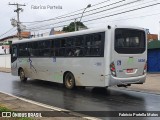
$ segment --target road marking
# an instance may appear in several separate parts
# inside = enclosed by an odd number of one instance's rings
[[[58,111],[62,111],[63,113],[63,111],[68,113],[69,114],[74,115],[75,117],[78,116],[76,117],[81,117],[85,119],[92,120],[101,120],[101,119],[94,117],[89,117],[89,116],[74,112],[64,109],[52,106],[38,102],[31,100],[30,100],[20,97],[7,93],[0,91],[0,93],[5,94],[18,99],[29,103],[43,107],[51,110]]]

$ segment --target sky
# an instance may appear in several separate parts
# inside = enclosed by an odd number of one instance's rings
[[[89,4],[91,4],[91,7],[86,9],[81,21],[89,28],[93,28],[97,27],[106,26],[109,24],[124,25],[136,26],[145,28],[149,29],[150,33],[157,34],[159,33],[160,29],[160,4],[160,0],[1,0],[0,3],[0,23],[1,21],[0,28],[0,39],[2,38],[16,33],[16,28],[14,28],[9,32],[7,34],[3,35],[6,31],[10,30],[12,27],[10,19],[15,18],[13,19],[17,19],[16,11],[15,13],[16,6],[10,5],[8,5],[10,1],[10,3],[15,3],[24,4],[27,6],[21,6],[22,9],[23,7],[23,12],[20,12],[20,22],[28,28],[28,29],[32,29],[32,33],[41,33],[50,31],[50,28],[54,27],[55,29],[59,30],[63,27],[57,27],[60,26],[67,25],[71,22],[75,22],[74,21],[76,17],[78,22],[79,21],[83,11],[85,7]],[[40,21],[57,17],[62,15],[67,14],[74,11],[78,12],[72,13],[73,14],[80,13],[76,16],[72,16],[60,19],[53,20],[45,22],[37,23],[26,23],[24,22]],[[115,14],[130,10],[152,5],[153,4],[158,4],[151,7],[141,9],[134,11],[116,15]],[[98,18],[105,17],[103,16],[107,16],[109,17],[88,22],[86,22],[86,21]],[[55,9],[54,6],[59,6],[63,9]],[[101,3],[102,1],[102,4],[97,5],[95,4]],[[36,28],[35,31],[33,31],[33,28]],[[103,7],[101,9],[98,7]],[[99,11],[103,11],[104,12],[99,12]],[[72,19],[69,21],[67,20]],[[98,8],[100,9],[95,9]]]

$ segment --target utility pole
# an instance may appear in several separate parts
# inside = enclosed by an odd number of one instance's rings
[[[75,26],[75,31],[77,31],[77,27],[76,22],[77,19],[76,18],[74,22]]]
[[[16,3],[12,4],[9,3],[9,5],[13,5],[17,7],[17,9],[13,11],[16,12],[17,12],[17,25],[18,37],[20,41],[21,37],[21,33],[20,22],[20,18],[19,17],[20,11],[23,11],[23,9],[18,7],[23,6],[27,6],[24,4],[20,4]]]

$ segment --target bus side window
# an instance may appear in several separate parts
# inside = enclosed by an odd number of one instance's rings
[[[77,47],[74,52],[74,56],[81,56],[82,54],[81,50],[82,51],[81,49]]]
[[[91,35],[86,35],[85,40],[85,46],[90,46],[91,44]]]
[[[12,46],[11,50],[12,48],[11,53],[11,63],[12,63],[17,59],[18,55],[17,52],[18,54],[17,49],[17,45],[12,45]]]
[[[73,48],[66,48],[66,56],[74,56],[74,52]]]
[[[102,34],[100,33],[95,33],[97,34],[93,34],[94,39],[93,40],[92,44],[93,46],[92,51],[91,51],[94,56],[100,56],[101,54],[102,47],[101,49],[102,41]]]
[[[101,56],[101,51],[102,47],[101,49],[102,45],[102,33],[97,33],[95,34],[91,34],[86,36],[85,41],[85,56]]]
[[[39,54],[39,52],[37,48],[38,48],[38,44],[37,46],[38,42],[32,42],[30,43],[29,44],[29,52],[31,57],[38,56]]]
[[[66,42],[66,38],[62,38],[58,40],[62,43],[61,44],[59,51],[59,56],[66,56],[65,52]]]
[[[74,56],[80,56],[80,57],[84,55],[84,36],[80,35],[82,36],[77,36],[74,41],[74,48],[75,48],[74,52]]]
[[[29,42],[28,45],[28,52],[29,56],[33,56],[32,47],[31,48],[32,44],[32,43]]]
[[[84,44],[85,50],[84,54],[85,52],[85,56],[89,56],[90,54],[90,48],[91,42],[90,35],[85,35],[85,43]]]
[[[73,56],[71,57],[75,56],[73,57],[83,56],[84,45],[83,47],[84,43],[84,36],[77,36],[75,37],[70,37],[66,38],[66,48],[65,46],[66,50],[65,48],[66,55],[64,56],[68,56],[70,57]]]
[[[59,51],[59,56],[66,56],[65,52],[65,48],[60,48]]]
[[[12,55],[13,57],[17,57],[17,47],[15,46],[13,46],[12,51]]]
[[[39,56],[42,57],[46,57],[50,56],[50,49],[51,43],[50,42],[52,41],[48,40],[44,40],[46,41],[39,41],[38,48],[37,52],[38,51],[39,52]]]
[[[19,57],[28,57],[29,56],[28,47],[28,43],[22,43],[20,44],[19,45]]]
[[[66,38],[66,47],[73,47],[73,43],[74,45],[73,41],[75,41],[75,38],[74,37],[70,37]]]
[[[51,56],[55,56],[55,39],[54,39],[52,40],[51,41]]]
[[[55,47],[54,48],[55,52],[54,50],[55,53],[55,56],[60,56],[60,48],[61,44],[60,43],[60,39],[55,39],[54,42]]]
[[[67,38],[66,39],[66,47],[65,52],[66,52],[65,56],[70,56],[68,57],[74,56],[74,49],[73,44],[74,38],[73,37],[69,37]]]
[[[65,47],[66,45],[66,40],[67,39],[63,38],[61,40],[61,47]]]

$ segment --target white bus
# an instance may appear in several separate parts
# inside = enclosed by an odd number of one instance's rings
[[[11,67],[12,75],[19,76],[21,81],[25,81],[28,79],[26,78],[45,80],[59,83],[63,83],[68,89],[72,89],[76,86],[85,86],[102,87],[106,87],[115,85],[122,86],[129,86],[132,84],[144,84],[146,77],[146,73],[147,51],[146,33],[145,29],[136,27],[109,26],[105,26],[107,27],[96,29],[91,29],[74,32],[67,33],[45,37],[33,39],[29,39],[18,41],[12,43],[12,50]]]

